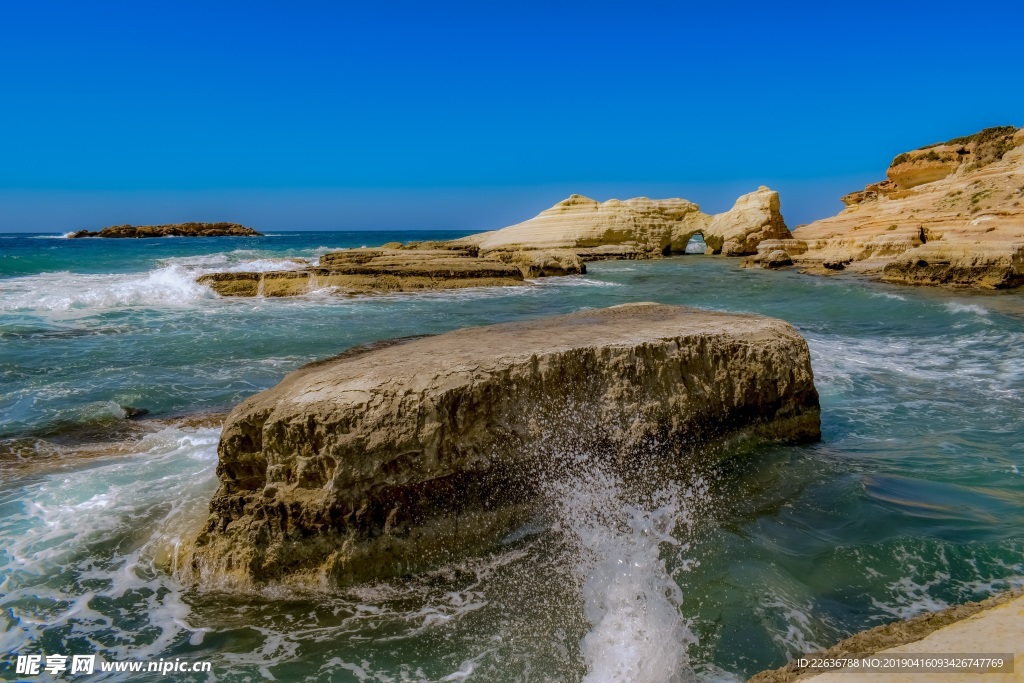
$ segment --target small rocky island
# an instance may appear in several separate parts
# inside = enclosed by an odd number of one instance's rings
[[[247,589],[269,584],[328,587],[430,568],[463,552],[486,548],[537,514],[544,477],[599,461],[627,466],[661,457],[690,470],[709,441],[741,433],[794,444],[820,439],[819,406],[806,342],[787,322],[759,316],[730,314],[655,304],[632,304],[528,321],[473,328],[349,352],[296,370],[275,387],[244,400],[227,418],[218,448],[220,486],[212,501],[207,525],[181,553],[176,567],[184,580],[210,587]]]
[[[146,238],[169,237],[210,237],[233,236],[264,236],[260,232],[236,223],[222,222],[213,223],[191,222],[176,224],[132,226],[127,224],[107,227],[99,231],[82,230],[69,234],[68,238],[85,238],[89,237],[112,238]]]

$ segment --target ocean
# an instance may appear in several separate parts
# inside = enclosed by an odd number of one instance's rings
[[[261,681],[736,681],[872,626],[1024,585],[1024,299],[1019,292],[983,293],[894,287],[843,276],[820,278],[795,272],[741,269],[735,259],[689,255],[659,260],[590,262],[587,275],[539,280],[527,286],[344,298],[326,291],[288,299],[224,299],[194,282],[199,273],[227,270],[277,270],[336,249],[463,235],[437,232],[287,232],[258,238],[64,239],[57,235],[0,235],[0,679],[17,681],[16,655],[95,654],[103,661],[209,661],[213,673],[175,674],[174,680]],[[799,447],[737,442],[723,462],[683,483],[664,481],[642,494],[612,475],[592,472],[551,488],[551,516],[516,532],[482,556],[456,558],[433,573],[305,595],[273,589],[254,595],[224,595],[181,587],[162,566],[203,520],[216,483],[217,423],[224,412],[306,362],[377,340],[569,312],[640,300],[774,316],[792,323],[808,341],[822,408],[822,442]],[[89,680],[168,680],[157,673],[108,672]]]

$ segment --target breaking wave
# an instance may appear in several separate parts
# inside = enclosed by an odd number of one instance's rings
[[[258,252],[245,250],[241,253],[225,253],[164,259],[165,266],[146,272],[111,274],[83,274],[64,271],[52,272],[0,280],[0,313],[49,313],[88,314],[130,307],[186,307],[199,301],[219,298],[210,288],[195,282],[198,277],[211,271],[230,272],[290,270],[302,268],[304,264],[296,259],[259,257]]]
[[[982,306],[977,304],[964,304],[956,302],[948,302],[943,305],[949,311],[955,313],[970,313],[982,316],[988,316],[991,312]]]
[[[7,280],[0,283],[0,312],[93,312],[119,308],[145,306],[180,306],[217,296],[209,288],[196,283],[194,274],[179,266],[170,266],[146,273],[89,275],[64,272],[46,273]]]

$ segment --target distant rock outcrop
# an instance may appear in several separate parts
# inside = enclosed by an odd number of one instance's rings
[[[979,133],[898,155],[888,169],[888,178],[842,198],[848,207],[836,216],[795,228],[792,239],[762,241],[755,262],[761,262],[770,251],[785,250],[799,268],[824,275],[842,270],[875,276],[890,282],[905,284],[943,285],[994,289],[1024,285],[1024,130],[1006,127],[983,130]]]
[[[208,524],[179,560],[183,578],[209,586],[243,588],[278,582],[323,587],[419,570],[450,560],[455,553],[492,544],[537,512],[539,478],[566,455],[586,457],[586,462],[636,463],[642,458],[662,458],[690,466],[697,450],[710,439],[742,432],[791,443],[819,439],[819,409],[807,345],[789,324],[773,319],[652,304],[635,304],[536,320],[466,329],[361,352],[357,350],[295,371],[275,387],[245,400],[228,415],[218,447],[220,488],[212,500]]]
[[[133,226],[128,224],[108,227],[98,231],[81,230],[68,235],[69,238],[98,237],[107,238],[130,238],[181,237],[255,236],[263,236],[259,232],[239,224],[224,222],[212,223],[189,222],[178,224]]]

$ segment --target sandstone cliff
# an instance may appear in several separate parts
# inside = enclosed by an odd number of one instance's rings
[[[220,484],[207,526],[181,557],[182,578],[209,586],[248,587],[269,582],[329,586],[428,567],[451,558],[453,553],[487,546],[536,513],[539,503],[536,482],[567,453],[623,464],[647,457],[664,457],[686,464],[694,449],[713,438],[742,431],[792,443],[819,438],[818,404],[806,342],[786,323],[772,319],[651,304],[636,304],[525,322],[466,329],[363,352],[353,351],[293,372],[276,387],[243,401],[227,418],[218,451]]]
[[[69,238],[97,237],[110,238],[145,238],[174,236],[183,237],[244,236],[262,236],[262,234],[250,228],[234,223],[221,222],[217,223],[207,223],[189,222],[189,223],[143,226],[121,225],[108,227],[98,231],[82,230],[68,235]]]
[[[783,239],[791,236],[781,215],[778,193],[762,186],[756,191],[740,197],[730,211],[715,215],[702,214],[698,205],[684,199],[653,200],[643,197],[623,201],[614,199],[601,203],[580,195],[574,195],[524,222],[498,230],[471,236],[455,242],[477,247],[483,253],[520,249],[572,250],[584,258],[621,257],[645,258],[684,252],[688,241],[694,234],[701,233],[711,253],[735,256],[756,253],[757,244],[763,239]]]
[[[896,156],[890,166],[887,179],[843,198],[848,207],[836,216],[795,228],[792,240],[764,241],[759,247],[762,257],[773,251],[785,250],[799,268],[820,273],[844,270],[876,276],[894,283],[1003,288],[1024,285],[1024,131],[1008,127],[991,129]]]

